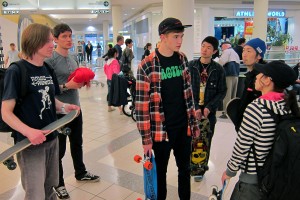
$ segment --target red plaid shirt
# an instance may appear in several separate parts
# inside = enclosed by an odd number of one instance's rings
[[[163,141],[167,139],[166,129],[164,125],[165,118],[163,110],[161,95],[161,68],[159,60],[155,52],[153,52],[141,62],[138,68],[137,74],[136,89],[136,97],[135,108],[137,123],[137,127],[142,137],[143,145],[152,144],[152,140],[158,142]],[[200,133],[200,132],[195,114],[195,109],[191,85],[191,78],[189,72],[187,68],[187,61],[186,56],[179,52],[181,63],[184,67],[182,74],[183,80],[184,95],[188,119],[188,124],[190,128],[193,137],[199,136],[195,134]],[[188,135],[190,134],[188,130]]]

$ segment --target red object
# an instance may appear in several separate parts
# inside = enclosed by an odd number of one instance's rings
[[[91,69],[87,68],[78,68],[68,77],[68,81],[69,81],[73,78],[74,78],[73,81],[77,83],[83,83],[87,84],[88,83],[94,78],[95,74]]]

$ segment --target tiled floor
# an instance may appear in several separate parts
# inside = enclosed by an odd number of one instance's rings
[[[135,122],[130,118],[124,115],[120,115],[118,110],[111,112],[107,112],[106,98],[107,90],[107,86],[102,87],[93,85],[89,90],[84,88],[80,90],[81,105],[83,113],[84,125],[84,142],[83,146],[84,152],[84,159],[87,169],[92,172],[101,176],[101,181],[97,183],[80,183],[76,182],[69,149],[64,158],[65,181],[72,200],[135,200],[139,197],[143,197],[142,166],[133,161],[134,154],[142,154],[142,148],[140,136],[136,128]],[[202,182],[197,182],[191,181],[192,189],[192,200],[201,200],[207,199],[211,192],[211,186],[216,185],[221,186],[221,176],[226,167],[227,161],[230,155],[235,138],[235,132],[232,124],[227,120],[220,120],[219,118],[216,128],[213,140],[209,165],[210,169],[206,174]],[[24,193],[20,181],[20,172],[18,168],[13,171],[9,171],[2,163],[0,166],[0,200],[19,200],[23,199]],[[178,199],[177,190],[177,169],[173,158],[171,155],[168,171],[168,200],[174,200]],[[8,133],[0,133],[0,152],[10,146],[11,142]],[[102,69],[97,70],[95,79],[105,83],[105,76]],[[229,199],[232,190],[237,178],[233,178],[230,182],[225,199]]]

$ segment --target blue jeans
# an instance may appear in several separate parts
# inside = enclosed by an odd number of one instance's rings
[[[56,200],[56,195],[51,187],[58,185],[58,139],[56,138],[51,141],[44,143],[40,145],[33,145],[25,149],[17,154],[17,160],[20,168],[21,174],[21,180],[23,188],[25,192],[25,196],[24,200]]]
[[[155,156],[157,168],[158,197],[157,200],[165,200],[167,195],[166,176],[167,171],[168,163],[170,156],[171,149],[173,149],[173,153],[175,157],[177,168],[178,166],[178,192],[180,200],[189,200],[191,195],[190,176],[190,170],[191,148],[191,137],[187,136],[187,127],[181,127],[183,128],[169,129],[167,127],[167,130],[169,141],[153,142],[153,148]]]

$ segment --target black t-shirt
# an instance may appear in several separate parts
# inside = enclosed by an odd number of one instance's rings
[[[174,53],[171,57],[166,57],[162,55],[156,50],[160,62],[161,68],[161,77],[162,81],[161,90],[162,100],[165,117],[165,125],[169,128],[174,128],[186,126],[187,122],[187,115],[183,89],[183,79],[182,75],[183,67],[181,64],[180,59],[178,53]]]
[[[33,128],[40,129],[44,127],[57,119],[56,116],[55,99],[55,95],[59,95],[59,86],[56,77],[52,77],[50,72],[45,66],[41,67],[37,67],[26,61],[24,61],[24,66],[21,67],[27,67],[27,92],[20,105],[16,104],[14,112],[19,119],[28,126]],[[21,76],[21,72],[16,65],[11,65],[6,72],[4,82],[3,100],[15,99],[19,99],[21,93],[20,80]],[[25,136],[17,132],[14,132],[14,135],[18,141],[25,139]],[[57,132],[53,132],[47,136],[47,142],[53,139],[57,136]]]

